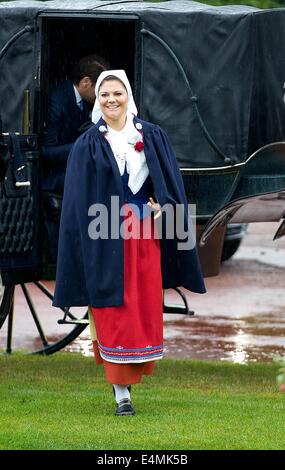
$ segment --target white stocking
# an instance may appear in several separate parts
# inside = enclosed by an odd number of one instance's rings
[[[125,385],[120,385],[114,384],[113,387],[114,387],[115,395],[115,399],[117,403],[122,400],[128,398],[126,399],[130,399],[130,393],[127,386]]]

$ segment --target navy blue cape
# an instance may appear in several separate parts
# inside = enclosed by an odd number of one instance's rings
[[[92,219],[87,215],[91,204],[97,203],[105,205],[111,214],[111,196],[119,196],[119,208],[124,204],[123,186],[119,170],[110,146],[99,127],[106,124],[102,119],[76,140],[68,159],[61,219],[57,267],[56,286],[53,305],[59,307],[82,306],[91,305],[95,307],[118,306],[124,304],[124,239],[120,236],[116,239],[91,239],[88,234],[88,227]],[[141,123],[142,129],[145,155],[154,190],[155,197],[162,207],[166,203],[173,205],[184,204],[186,225],[188,215],[186,198],[183,183],[174,152],[164,131],[158,126],[134,117],[134,124]],[[169,240],[164,237],[160,240],[161,246],[161,262],[163,289],[182,286],[194,292],[201,293],[206,292],[196,248],[181,251],[177,249],[178,239]]]

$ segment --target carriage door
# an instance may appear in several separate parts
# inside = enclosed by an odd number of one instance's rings
[[[39,174],[38,136],[35,127],[35,108],[37,76],[37,64],[35,51],[36,39],[36,28],[33,19],[10,17],[10,27],[8,32],[4,27],[0,27],[0,65],[1,69],[0,86],[0,160],[7,162],[3,165],[2,180],[0,184],[0,269],[2,280],[5,285],[12,285],[33,280],[39,278],[41,269],[40,250]]]

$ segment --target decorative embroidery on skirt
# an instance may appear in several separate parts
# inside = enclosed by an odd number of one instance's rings
[[[114,348],[105,347],[98,342],[98,345],[101,357],[106,360],[112,362],[127,362],[131,363],[140,362],[145,362],[150,361],[155,359],[159,359],[163,357],[163,345],[155,346],[147,346],[146,348],[142,348],[126,349],[121,346]]]

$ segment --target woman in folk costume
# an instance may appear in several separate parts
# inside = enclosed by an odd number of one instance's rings
[[[205,288],[193,236],[188,218],[188,208],[182,180],[174,154],[166,135],[160,127],[137,118],[137,112],[128,78],[123,70],[110,70],[101,73],[95,86],[96,100],[92,115],[94,125],[76,141],[69,156],[66,177],[61,221],[54,306],[63,307],[89,305],[91,331],[96,362],[103,363],[107,381],[112,384],[117,404],[115,415],[134,415],[134,410],[130,397],[130,385],[139,383],[144,374],[152,375],[155,361],[163,357],[163,330],[162,289],[181,286],[198,293],[205,293]],[[176,207],[182,207],[184,232],[193,239],[190,247],[182,249],[176,232],[170,237],[166,211],[160,209],[167,205],[172,207],[177,221]],[[156,226],[159,220],[161,229],[159,234]]]

